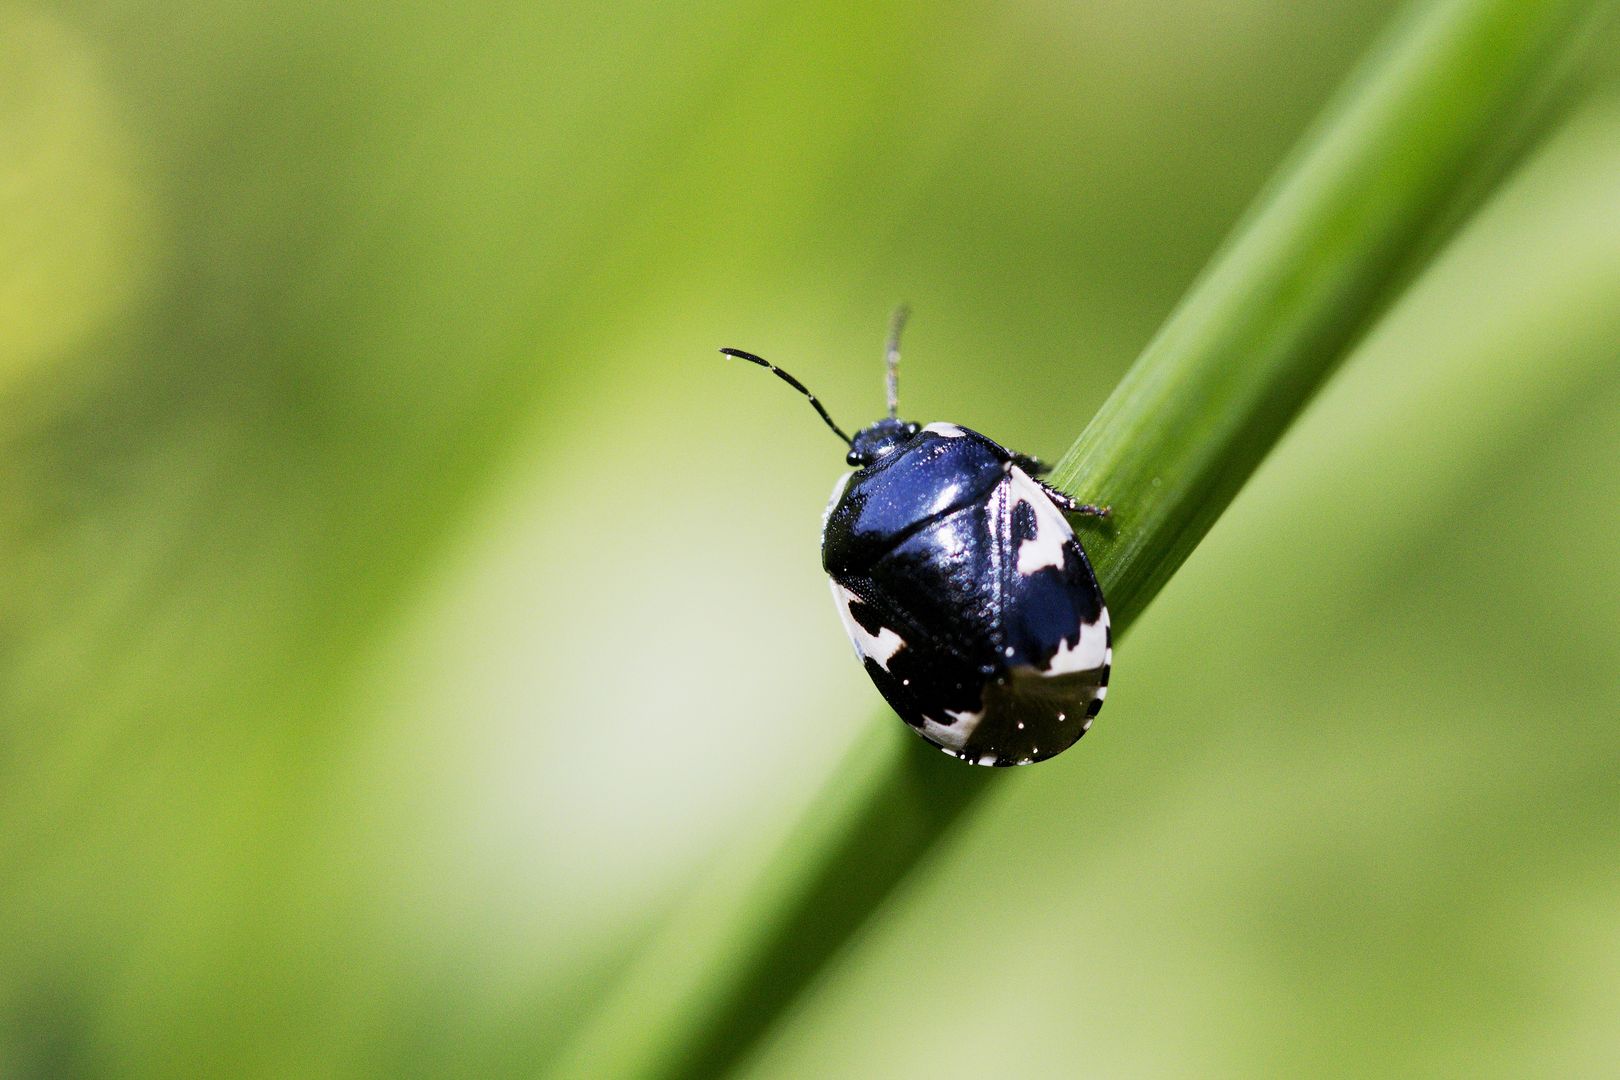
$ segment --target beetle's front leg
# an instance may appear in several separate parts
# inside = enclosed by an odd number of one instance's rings
[[[1106,506],[1099,506],[1078,501],[1068,494],[1037,478],[1036,482],[1059,509],[1068,514],[1089,516],[1107,519],[1111,514],[1111,509]]]

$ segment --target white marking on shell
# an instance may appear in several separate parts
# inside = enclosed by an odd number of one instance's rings
[[[943,437],[952,438],[964,437],[966,433],[962,428],[954,424],[943,422],[934,422],[925,426],[923,430]]]
[[[1028,503],[1033,511],[1035,535],[1021,542],[1017,557],[1017,571],[1024,576],[1028,576],[1048,567],[1062,570],[1065,563],[1066,544],[1073,540],[1072,528],[1044,490],[1018,466],[1009,466],[1012,496],[1008,511],[1010,515],[1019,502]]]
[[[835,581],[829,581],[841,619],[858,655],[863,658],[871,658],[886,672],[891,659],[906,644],[899,634],[891,628],[884,627],[875,635],[868,632],[853,616],[851,605],[860,599]]]
[[[949,725],[939,723],[931,718],[924,717],[921,730],[931,741],[959,752],[976,729],[985,714],[981,711],[973,713],[945,710],[946,714],[952,718],[953,723]]]
[[[1105,608],[1095,622],[1083,624],[1079,627],[1078,639],[1073,645],[1061,644],[1043,672],[1045,676],[1093,670],[1111,663],[1111,648],[1109,644],[1109,616]],[[1096,697],[1102,697],[1104,688],[1099,687]]]

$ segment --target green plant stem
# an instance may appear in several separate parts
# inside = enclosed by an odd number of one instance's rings
[[[1197,283],[1057,467],[1053,481],[1085,500],[1113,505],[1113,526],[1084,533],[1118,633],[1129,627],[1205,534],[1329,374],[1533,133],[1535,116],[1602,3],[1579,0],[1458,0],[1416,8],[1398,21],[1295,151]],[[742,1060],[830,960],[1002,775],[952,762],[906,734],[886,715],[882,733],[860,746],[742,899],[700,904],[675,922],[582,1029],[557,1066],[561,1074],[691,1077],[721,1074]]]
[[[1085,542],[1117,620],[1126,623],[1138,615],[1199,542],[1321,383],[1445,237],[1492,186],[1503,168],[1548,118],[1542,105],[1604,3],[1467,0],[1439,5],[1419,4],[1397,23],[1305,138],[1195,286],[1054,470],[1053,482],[1087,501],[1112,502],[1117,529]]]

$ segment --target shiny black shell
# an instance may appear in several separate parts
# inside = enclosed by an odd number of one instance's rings
[[[839,480],[823,528],[823,558],[841,618],[870,677],[895,711],[922,737],[964,761],[1006,767],[1042,760],[1065,750],[1085,732],[1105,697],[1111,662],[1109,621],[1101,590],[1057,498],[1024,469],[1026,460],[977,432],[951,424],[932,424],[919,430],[912,426],[876,459]]]

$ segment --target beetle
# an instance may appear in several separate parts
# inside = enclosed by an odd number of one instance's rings
[[[1100,587],[1066,514],[1108,517],[1108,508],[1081,503],[1040,479],[1047,467],[969,428],[949,423],[918,424],[898,417],[899,340],[908,311],[902,306],[891,320],[886,349],[887,416],[848,437],[815,396],[795,377],[755,354],[727,347],[720,352],[767,368],[806,397],[829,428],[847,444],[850,470],[837,481],[823,517],[822,558],[840,618],[870,679],[897,714],[921,737],[959,760],[986,766],[1023,765],[1053,757],[1080,739],[1100,709],[1108,686],[1112,654],[1109,618]]]

